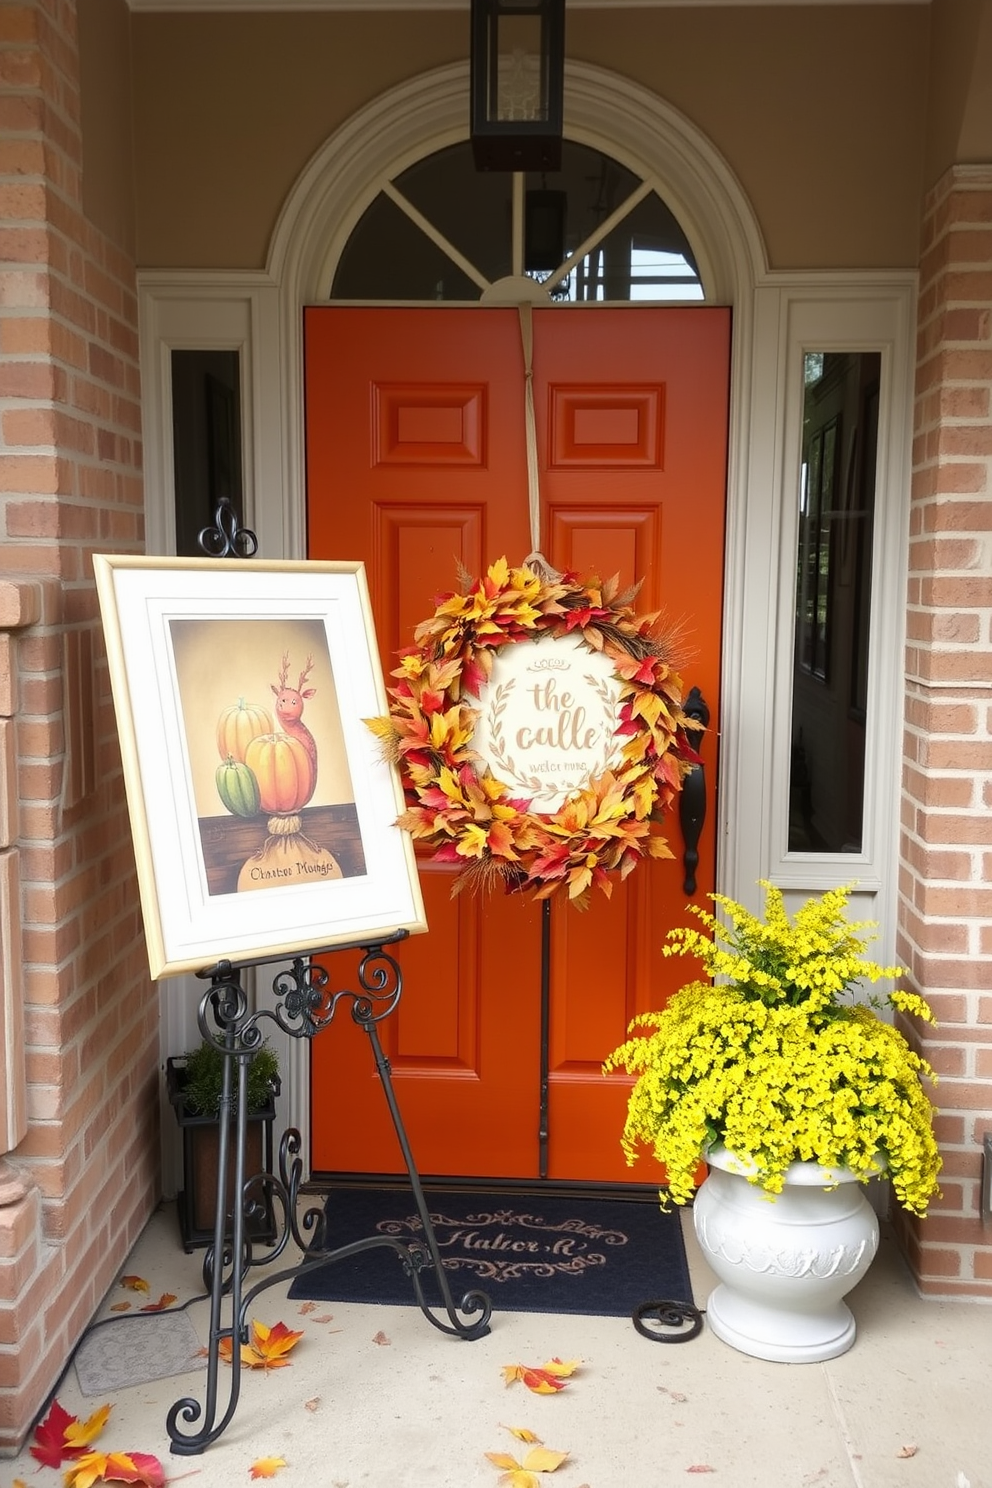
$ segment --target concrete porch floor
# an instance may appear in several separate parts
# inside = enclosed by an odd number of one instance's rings
[[[501,1474],[483,1454],[498,1451],[522,1459],[529,1449],[504,1428],[527,1427],[552,1449],[571,1453],[556,1473],[539,1478],[543,1488],[661,1488],[703,1475],[724,1488],[992,1488],[992,1309],[979,1303],[923,1300],[884,1229],[881,1250],[868,1275],[848,1298],[859,1330],[850,1352],[824,1364],[769,1364],[738,1353],[708,1333],[679,1346],[642,1339],[627,1318],[496,1312],[490,1335],[473,1343],[444,1337],[414,1308],[326,1302],[305,1316],[281,1284],[258,1297],[250,1316],[305,1331],[286,1369],[243,1373],[239,1408],[221,1439],[197,1457],[171,1456],[164,1420],[173,1402],[187,1394],[203,1401],[207,1376],[200,1370],[90,1398],[82,1394],[72,1366],[56,1391],[60,1404],[83,1421],[108,1399],[114,1407],[96,1450],[149,1452],[160,1458],[170,1485],[188,1478],[195,1488],[226,1488],[249,1483],[252,1462],[271,1455],[287,1462],[274,1479],[284,1488],[497,1488]],[[174,1206],[168,1203],[152,1218],[122,1272],[146,1278],[151,1301],[170,1291],[180,1304],[202,1292],[202,1251],[188,1256],[181,1250]],[[552,1356],[584,1361],[566,1390],[548,1398],[502,1382],[501,1367],[510,1363],[540,1364]],[[0,1486],[62,1482],[30,1457],[26,1447],[17,1459],[0,1462]],[[690,1214],[683,1217],[696,1304],[703,1307],[713,1280],[695,1245]],[[208,1303],[196,1301],[187,1312],[202,1343],[208,1339]],[[147,1299],[116,1286],[99,1315],[126,1299],[137,1309]],[[226,1405],[227,1366],[222,1366],[218,1415]]]

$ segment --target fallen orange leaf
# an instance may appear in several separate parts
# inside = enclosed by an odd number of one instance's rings
[[[298,1312],[302,1315],[309,1314],[316,1310],[317,1304],[315,1301],[310,1300],[305,1302],[299,1307]]]
[[[277,1457],[258,1458],[251,1466],[250,1475],[252,1479],[272,1478],[281,1469],[287,1465],[284,1459]]]
[[[539,1367],[526,1366],[518,1364],[503,1367],[502,1371],[504,1382],[508,1385],[517,1380],[522,1381],[533,1393],[546,1394],[553,1394],[563,1389],[569,1378],[580,1364],[580,1360],[563,1361],[555,1357]]]
[[[285,1356],[303,1336],[303,1332],[290,1330],[280,1321],[271,1328],[252,1319],[248,1343],[242,1344],[240,1348],[241,1363],[251,1369],[268,1369],[286,1367],[291,1363]],[[220,1357],[228,1363],[232,1362],[232,1341],[230,1337],[220,1339],[218,1350]]]
[[[916,1455],[919,1450],[917,1444],[908,1444],[902,1446],[895,1455],[899,1458],[910,1458]]]
[[[174,1294],[167,1293],[163,1293],[156,1303],[147,1304],[139,1310],[148,1313],[161,1311],[171,1306],[177,1299]]]
[[[508,1385],[515,1380],[521,1380],[532,1392],[540,1394],[555,1394],[565,1387],[565,1381],[554,1378],[543,1371],[522,1366],[506,1366],[503,1371],[505,1380]]]
[[[319,1408],[320,1402],[320,1397],[314,1397],[304,1402],[304,1408],[312,1413]]]
[[[146,1488],[163,1488],[165,1481],[162,1465],[156,1457],[142,1453],[110,1453],[91,1452],[82,1456],[64,1475],[65,1488],[90,1488],[98,1481],[111,1481],[142,1485]]]
[[[125,1301],[111,1305],[109,1311],[116,1313],[123,1312],[130,1310],[132,1303]]]
[[[390,1345],[391,1341],[384,1331],[380,1330],[372,1338],[373,1343],[384,1346],[386,1345]]]
[[[120,1278],[120,1285],[126,1288],[139,1292],[148,1293],[150,1289],[147,1281],[142,1277],[135,1275],[125,1275]]]

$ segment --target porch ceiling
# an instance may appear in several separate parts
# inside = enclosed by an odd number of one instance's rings
[[[136,11],[290,11],[467,10],[471,0],[128,0],[129,9]],[[891,4],[910,5],[930,5],[932,0],[566,0],[569,9],[604,8],[743,8],[749,6],[865,5]]]

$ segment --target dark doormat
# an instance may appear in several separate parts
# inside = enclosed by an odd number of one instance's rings
[[[662,1212],[656,1199],[639,1200],[431,1190],[425,1196],[454,1303],[469,1290],[487,1291],[495,1310],[624,1316],[649,1299],[693,1302],[679,1214]],[[290,1298],[416,1305],[414,1290],[396,1251],[382,1247],[318,1267],[292,1281]],[[336,1248],[376,1234],[408,1241],[422,1238],[423,1228],[410,1190],[359,1187],[337,1190],[326,1199],[327,1248]],[[441,1302],[436,1279],[430,1270],[421,1273],[426,1300],[434,1307]]]

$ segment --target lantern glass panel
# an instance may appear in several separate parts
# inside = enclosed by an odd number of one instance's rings
[[[490,69],[489,79],[490,89],[487,107],[487,118],[501,122],[547,122],[549,115],[547,76],[540,56],[542,25],[540,15],[500,16],[497,32],[496,67]]]

